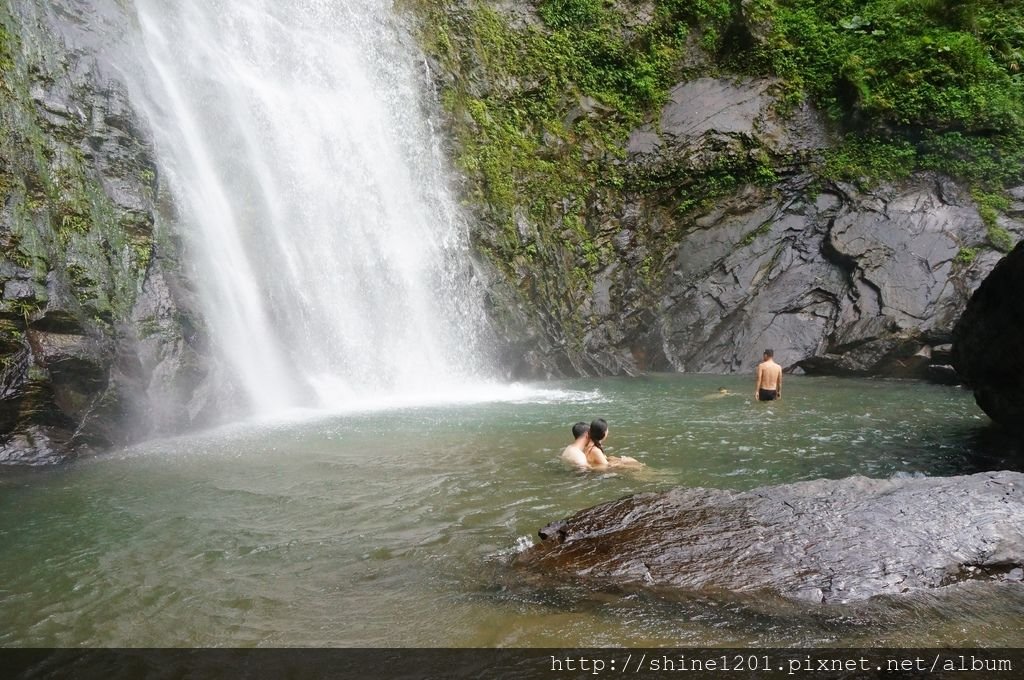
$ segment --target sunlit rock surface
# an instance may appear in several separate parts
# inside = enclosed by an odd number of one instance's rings
[[[1024,473],[994,472],[963,477],[819,480],[738,492],[697,488],[636,495],[590,508],[541,529],[542,542],[519,556],[516,565],[557,578],[575,577],[600,584],[627,584],[694,591],[773,592],[785,597],[823,603],[861,600],[876,596],[947,586],[968,579],[992,579],[1020,582],[1024,557]]]

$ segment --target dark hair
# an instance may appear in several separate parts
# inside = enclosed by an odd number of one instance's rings
[[[590,430],[590,426],[585,422],[581,421],[576,423],[572,426],[572,435],[574,439],[577,439]]]
[[[590,437],[594,444],[603,450],[601,446],[601,442],[607,434],[608,426],[607,422],[603,418],[598,418],[591,422],[589,429]]]
[[[764,355],[769,357],[773,357],[774,355],[774,350],[772,349],[765,349],[764,351]]]

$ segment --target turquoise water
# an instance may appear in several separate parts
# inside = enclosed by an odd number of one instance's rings
[[[697,595],[622,589],[611,584],[538,581],[506,564],[543,524],[598,502],[678,485],[741,489],[822,477],[956,474],[1019,467],[1020,452],[994,435],[969,394],[961,389],[900,382],[787,377],[783,401],[753,404],[749,377],[656,376],[544,384],[518,401],[424,407],[310,417],[290,423],[243,424],[195,436],[149,443],[56,469],[0,471],[0,645],[11,646],[417,646],[722,645],[1023,645],[1024,586],[981,582],[854,605],[809,606],[766,596]],[[609,453],[634,456],[649,466],[638,473],[576,473],[557,460],[573,422],[599,416],[610,420]],[[737,393],[717,398],[719,385]]]

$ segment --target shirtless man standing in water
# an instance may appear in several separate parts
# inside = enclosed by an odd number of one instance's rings
[[[757,366],[757,383],[755,389],[755,399],[759,401],[771,401],[781,398],[782,380],[782,367],[773,360],[774,353],[772,349],[765,349],[763,356],[763,361]]]

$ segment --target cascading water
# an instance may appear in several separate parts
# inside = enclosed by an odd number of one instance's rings
[[[397,24],[389,0],[136,0],[143,68],[133,87],[153,126],[163,171],[173,190],[192,252],[197,256],[198,280],[211,334],[237,384],[255,412],[274,412],[296,406],[335,407],[388,395],[430,394],[477,380],[482,366],[480,294],[472,279],[465,228],[445,180],[444,167],[421,95],[420,60]]]

